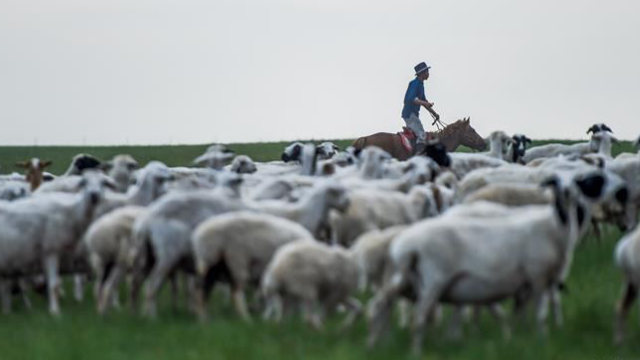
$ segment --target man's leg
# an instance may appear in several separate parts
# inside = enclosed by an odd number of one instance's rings
[[[416,114],[411,114],[409,118],[404,119],[407,126],[409,128],[415,133],[417,137],[416,142],[416,148],[414,153],[417,154],[421,153],[424,149],[426,141],[426,135],[422,124],[420,120]]]

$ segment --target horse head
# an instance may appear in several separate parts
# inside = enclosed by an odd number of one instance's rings
[[[470,124],[470,117],[469,117],[456,121],[460,123],[460,131],[459,136],[461,144],[471,148],[478,151],[482,151],[486,149],[487,145],[485,141],[475,130]]]

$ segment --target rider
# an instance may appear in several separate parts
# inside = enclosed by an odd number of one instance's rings
[[[424,128],[419,118],[419,114],[420,106],[423,106],[431,113],[435,120],[439,120],[440,115],[433,110],[433,104],[426,100],[423,82],[429,78],[429,71],[430,67],[424,61],[414,67],[416,78],[409,83],[404,99],[404,106],[402,112],[402,117],[406,124],[417,136],[416,149],[416,153],[421,153],[425,146],[426,136]]]

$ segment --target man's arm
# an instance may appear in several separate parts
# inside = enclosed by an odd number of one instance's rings
[[[440,117],[438,113],[433,110],[433,103],[431,103],[425,100],[421,100],[421,99],[417,97],[415,98],[414,99],[414,103],[422,106],[429,111],[434,118],[435,120],[439,120]]]

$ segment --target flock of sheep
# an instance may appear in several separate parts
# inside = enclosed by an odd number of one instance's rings
[[[141,168],[130,155],[120,155],[106,163],[84,153],[75,156],[65,174],[56,177],[44,171],[50,163],[35,158],[18,164],[26,174],[3,175],[0,179],[0,291],[3,312],[10,312],[13,298],[18,296],[29,307],[31,290],[45,286],[51,314],[60,315],[61,275],[74,278],[74,296],[81,300],[86,279],[94,279],[94,295],[99,315],[119,306],[122,280],[126,280],[130,305],[137,310],[139,292],[143,290],[141,312],[155,318],[157,293],[168,279],[174,304],[180,291],[187,293],[187,305],[202,321],[208,318],[209,293],[218,284],[241,318],[250,321],[257,307],[264,318],[279,322],[284,314],[299,311],[312,326],[321,329],[326,313],[339,309],[347,313],[345,326],[365,312],[361,300],[368,293],[369,345],[373,346],[389,325],[390,314],[397,308],[401,326],[412,325],[414,350],[419,352],[425,327],[445,303],[454,307],[451,321],[458,334],[465,309],[490,310],[509,337],[509,324],[501,303],[513,299],[516,314],[532,303],[540,331],[544,332],[550,304],[557,325],[562,325],[561,296],[578,242],[588,229],[608,222],[630,231],[618,244],[614,257],[627,278],[616,316],[615,340],[622,341],[624,319],[640,287],[640,227],[636,227],[640,202],[640,154],[624,153],[612,158],[611,147],[616,138],[604,123],[589,127],[590,141],[573,145],[551,144],[526,149],[531,142],[526,136],[492,132],[489,153],[448,153],[440,143],[430,142],[425,153],[399,162],[377,147],[341,151],[332,143],[313,144],[293,143],[283,150],[282,161],[259,163],[215,144],[194,161],[203,167],[169,167],[155,160]]]

